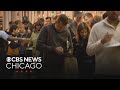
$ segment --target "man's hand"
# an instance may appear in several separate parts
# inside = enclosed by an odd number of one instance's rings
[[[27,45],[30,40],[29,38],[28,38],[22,38],[22,42],[21,44],[23,47],[26,43]]]
[[[107,32],[103,39],[101,41],[102,44],[104,44],[110,41],[111,41],[111,39],[113,35],[112,34],[108,34],[108,32]]]
[[[62,51],[64,51],[62,47],[57,47],[56,46],[55,51],[58,55],[63,55],[64,52]]]

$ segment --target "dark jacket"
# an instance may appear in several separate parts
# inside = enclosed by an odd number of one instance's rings
[[[74,21],[71,23],[67,25],[69,26],[67,26],[71,34],[72,38],[76,35],[77,30],[77,26],[78,27],[76,22]]]
[[[8,44],[8,42],[2,38],[0,38],[0,55],[3,56],[5,55],[7,50]]]
[[[70,44],[69,45],[69,49],[73,48],[72,47],[72,45],[71,36],[69,30],[66,29],[62,32],[57,32],[55,28],[54,24],[50,24],[50,25],[45,26],[42,28],[38,37],[37,43],[36,46],[37,44],[36,49],[39,50],[41,51],[39,52],[43,52],[44,56],[43,54],[44,60],[50,61],[49,60],[64,58],[63,57],[65,56],[61,55],[55,54],[57,53],[53,50],[57,47],[62,46],[64,48],[64,52],[66,48],[66,41],[68,40]]]
[[[86,60],[90,58],[91,58],[91,57],[87,55],[86,51],[86,47],[88,42],[88,39],[85,39],[81,38],[78,42],[77,44],[76,42],[76,49],[75,47],[76,51],[76,56],[78,60]]]

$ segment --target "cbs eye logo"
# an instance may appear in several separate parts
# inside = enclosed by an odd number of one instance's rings
[[[7,62],[11,62],[11,58],[9,57],[7,57],[6,60]]]

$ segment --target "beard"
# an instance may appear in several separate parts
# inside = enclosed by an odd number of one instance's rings
[[[115,21],[119,19],[118,17],[120,17],[118,15],[114,14],[110,15],[107,17],[111,20]]]

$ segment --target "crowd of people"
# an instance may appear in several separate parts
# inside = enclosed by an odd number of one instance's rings
[[[4,60],[6,56],[13,57],[13,56],[18,57],[26,57],[30,56],[35,57],[42,57],[42,62],[43,66],[41,70],[39,71],[34,72],[35,76],[33,76],[33,77],[38,78],[66,78],[70,76],[70,80],[72,78],[80,79],[78,78],[92,78],[97,75],[119,75],[120,71],[119,69],[120,67],[119,59],[120,61],[119,52],[119,47],[109,48],[105,47],[104,44],[111,41],[112,38],[114,33],[119,25],[119,12],[117,11],[106,11],[102,16],[93,16],[92,13],[84,13],[76,11],[74,14],[74,19],[72,20],[65,15],[66,14],[61,14],[52,18],[50,17],[46,17],[45,20],[42,18],[38,19],[33,25],[28,19],[26,19],[21,22],[20,20],[14,21],[16,22],[10,21],[9,24],[9,28],[5,30],[0,30],[0,50],[1,60],[2,58],[4,59],[0,61],[0,65],[1,64],[6,62]],[[78,68],[78,72],[73,75],[72,74],[66,75],[64,71],[65,67],[65,57],[74,57],[77,61]],[[14,76],[14,72],[12,72],[13,77]],[[0,71],[2,73],[3,70]]]

